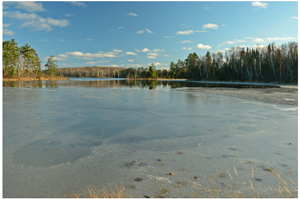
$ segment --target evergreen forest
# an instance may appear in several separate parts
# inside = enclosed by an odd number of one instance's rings
[[[224,52],[211,53],[207,51],[206,55],[198,56],[196,52],[189,54],[185,60],[178,60],[176,63],[171,61],[169,70],[164,69],[160,70],[156,70],[154,63],[148,68],[129,68],[119,71],[118,77],[141,78],[183,78],[197,80],[229,81],[266,82],[273,82],[298,83],[298,46],[297,42],[291,42],[280,46],[275,45],[275,43],[270,44],[266,47],[248,48],[233,47],[229,50]]]
[[[13,38],[11,41],[3,41],[3,45],[2,49],[3,57],[2,56],[3,62],[3,78],[26,77],[40,78],[43,76],[54,76],[59,75],[58,71],[58,67],[55,63],[54,56],[50,56],[47,63],[44,66],[48,68],[43,72],[41,69],[41,62],[37,53],[36,50],[31,47],[28,43],[21,47],[20,48]]]

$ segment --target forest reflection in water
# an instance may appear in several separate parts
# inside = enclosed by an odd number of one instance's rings
[[[166,80],[160,81],[162,80],[115,80],[117,79],[111,80],[94,80],[89,78],[91,81],[78,81],[74,80],[60,81],[25,81],[13,82],[15,81],[7,82],[3,82],[3,87],[14,87],[37,88],[41,88],[45,87],[47,88],[70,87],[74,87],[107,88],[128,88],[137,89],[135,88],[144,89],[148,89],[152,90],[157,88],[158,86],[163,87],[169,87],[172,89],[186,87],[216,87],[239,88],[260,88],[258,89],[267,88],[280,88],[280,86],[272,85],[243,84],[229,83],[202,83],[198,82],[176,81],[172,80],[170,81]]]

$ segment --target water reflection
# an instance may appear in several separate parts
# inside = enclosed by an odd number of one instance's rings
[[[181,81],[170,81],[148,80],[121,80],[99,81],[80,81],[69,80],[65,81],[31,81],[23,82],[25,81],[13,82],[3,82],[3,87],[14,87],[37,88],[42,88],[43,86],[47,88],[70,87],[79,87],[102,88],[115,88],[148,89],[152,90],[157,88],[157,86],[165,87],[169,87],[172,89],[186,87],[210,87],[245,88],[253,88],[257,89],[268,88],[280,88],[280,86],[270,85],[256,85],[234,84],[202,83],[189,82]]]

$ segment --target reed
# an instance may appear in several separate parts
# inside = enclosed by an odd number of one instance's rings
[[[74,192],[70,193],[69,192],[64,195],[63,197],[68,198],[131,198],[127,192],[126,191],[121,181],[121,185],[119,186],[118,187],[115,183],[113,187],[107,183],[106,186],[104,186],[100,185],[101,189],[92,186],[85,188],[87,189],[83,191],[83,195],[81,196]]]
[[[209,194],[211,198],[223,198],[227,197],[232,198],[250,198],[248,197],[257,198],[261,197],[259,191],[255,190],[254,184],[249,180],[250,184],[250,188],[246,187],[248,190],[250,195],[246,194],[241,190],[239,184],[237,169],[233,166],[236,177],[236,181],[227,169],[228,174],[231,179],[232,183],[232,189],[228,188],[229,189],[225,189],[217,188],[214,184],[213,177],[209,176],[208,177],[212,185],[200,185],[202,186],[197,185],[197,187]],[[121,185],[119,187],[115,183],[113,187],[107,183],[105,187],[100,185],[101,189],[94,187],[88,187],[84,190],[82,195],[78,195],[78,194],[74,192],[65,194],[63,197],[68,198],[132,198],[127,192],[121,181]],[[275,171],[268,169],[274,176],[276,176],[279,181],[279,186],[275,187],[277,191],[278,197],[291,198],[297,197],[298,193],[297,185],[292,179],[288,178],[292,184],[290,187],[287,182],[281,178],[280,174],[276,168],[274,168]],[[254,171],[252,166],[252,171],[251,176],[254,180]],[[293,185],[297,187],[292,187],[296,191],[292,191],[291,186]],[[183,196],[183,195],[176,191],[179,195]]]

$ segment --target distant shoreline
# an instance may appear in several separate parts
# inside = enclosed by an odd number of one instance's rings
[[[189,80],[187,79],[173,78],[126,78],[124,79],[135,80],[135,79],[138,80]]]
[[[53,77],[49,78],[43,77],[39,79],[39,78],[22,77],[21,77],[19,78],[3,78],[2,80],[3,82],[16,81],[32,81],[47,80],[68,80],[71,78],[63,77]]]

